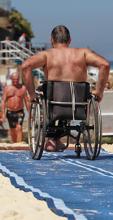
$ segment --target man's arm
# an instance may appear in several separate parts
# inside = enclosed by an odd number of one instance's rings
[[[32,71],[33,69],[42,67],[46,65],[47,61],[46,51],[45,51],[38,53],[38,54],[31,57],[24,62],[21,67],[22,67],[22,71],[24,83],[30,95],[32,101],[35,97],[35,87],[34,85]]]
[[[5,121],[5,116],[6,118],[5,114],[6,106],[7,92],[5,87],[4,89],[1,103],[2,113],[2,121]]]
[[[27,90],[25,93],[24,100],[26,108],[29,113],[30,110],[30,98],[27,92]]]
[[[104,89],[106,85],[106,83],[108,80],[110,65],[109,67],[109,62],[104,58],[99,55],[98,55],[94,52],[90,51],[92,50],[86,49],[85,54],[86,61],[87,65],[91,66],[98,67],[99,71],[98,82],[97,80],[96,87],[96,91],[95,89],[94,93],[98,98],[98,99],[100,102],[103,96]]]

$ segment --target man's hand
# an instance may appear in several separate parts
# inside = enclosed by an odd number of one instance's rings
[[[1,123],[5,122],[6,118],[4,113],[1,113],[0,117],[1,115],[0,120]]]
[[[92,94],[96,97],[96,99],[99,103],[101,101],[103,97],[103,93],[99,93],[95,90],[93,92],[92,90]]]
[[[37,99],[37,97],[35,93],[34,95],[30,96],[30,102],[32,102]]]

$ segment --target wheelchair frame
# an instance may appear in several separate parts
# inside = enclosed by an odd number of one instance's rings
[[[33,159],[41,159],[44,150],[44,146],[46,142],[46,138],[50,137],[53,138],[61,138],[65,136],[67,137],[66,142],[66,147],[68,147],[70,141],[70,137],[74,139],[75,143],[75,150],[77,157],[81,157],[80,156],[82,150],[80,142],[82,140],[85,152],[87,159],[92,160],[96,159],[99,155],[101,147],[102,127],[102,120],[100,108],[99,104],[96,100],[95,96],[93,96],[90,92],[90,95],[86,102],[75,103],[76,105],[83,106],[87,108],[87,116],[85,120],[80,120],[80,123],[76,125],[72,125],[72,120],[67,119],[60,121],[62,120],[56,120],[55,123],[51,123],[48,118],[47,116],[48,112],[48,101],[44,99],[46,98],[45,97],[42,90],[41,92],[39,88],[36,91],[37,100],[32,102],[29,116],[28,125],[28,138],[29,144],[31,148],[32,156]],[[49,101],[50,103],[54,105],[56,103],[53,101]],[[62,104],[62,102],[57,102],[58,106]],[[77,135],[73,135],[74,131],[76,131]],[[63,105],[66,105],[68,103],[63,102]]]

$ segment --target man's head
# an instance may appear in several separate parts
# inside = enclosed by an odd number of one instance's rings
[[[19,83],[19,74],[16,72],[11,75],[12,84],[15,86],[17,86]]]
[[[51,38],[52,44],[57,44],[58,43],[63,44],[67,44],[68,45],[69,44],[71,40],[70,36],[70,32],[69,32],[68,28],[62,25],[58,25],[60,26],[56,26],[52,31],[51,34]]]

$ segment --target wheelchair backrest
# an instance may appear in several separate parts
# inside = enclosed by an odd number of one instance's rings
[[[48,81],[47,84],[47,98],[48,110],[48,114],[49,120],[55,121],[56,120],[65,120],[63,119],[70,120],[85,120],[87,116],[87,106],[88,100],[90,97],[90,86],[88,82],[74,82],[54,81]]]

